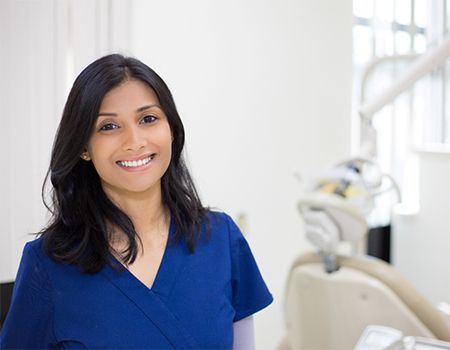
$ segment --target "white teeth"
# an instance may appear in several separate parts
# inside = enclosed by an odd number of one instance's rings
[[[135,167],[139,167],[148,164],[154,157],[154,155],[152,155],[144,159],[139,160],[127,161],[119,161],[118,164],[124,167],[130,167],[128,168]]]

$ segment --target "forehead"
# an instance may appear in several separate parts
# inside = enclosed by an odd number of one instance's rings
[[[152,105],[156,104],[159,105],[159,100],[154,90],[145,83],[139,80],[127,80],[106,93],[100,105],[100,112],[116,112],[134,110],[145,105]]]

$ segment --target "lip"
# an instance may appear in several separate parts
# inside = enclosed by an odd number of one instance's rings
[[[135,161],[142,160],[156,154],[155,152],[150,152],[145,154],[133,157],[132,157],[125,159],[120,159],[115,163],[119,162],[128,161]]]
[[[157,153],[148,153],[148,154],[130,158],[123,160],[116,161],[116,164],[119,168],[128,172],[137,172],[144,171],[151,167],[154,161],[157,157]],[[136,161],[145,159],[151,157],[152,157],[149,162],[143,165],[135,167],[127,167],[120,164],[119,162],[130,161]]]

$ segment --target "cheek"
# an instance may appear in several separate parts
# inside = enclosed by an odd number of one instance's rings
[[[111,180],[111,171],[109,170],[108,169],[107,165],[104,164],[104,162],[100,161],[97,159],[91,161],[98,175],[101,180],[106,181]]]
[[[171,142],[169,143],[165,143],[163,150],[165,166],[166,166],[166,171],[168,167],[169,166],[172,159],[172,144]]]
[[[94,139],[89,142],[87,149],[91,158],[92,163],[98,174],[102,179],[107,175],[108,169],[111,165],[109,156],[108,155],[108,151],[109,147],[107,143],[103,142],[98,142],[100,141]]]
[[[167,142],[167,147],[166,145],[169,161],[169,163],[172,157],[173,149],[173,143],[172,136],[170,133],[170,137]]]
[[[168,124],[166,124],[164,128],[160,128],[157,135],[154,135],[158,138],[158,142],[160,146],[164,149],[164,151],[170,155],[172,150],[172,134],[170,128]]]
[[[169,129],[169,132],[164,135],[164,139],[162,143],[159,144],[162,146],[161,152],[162,150],[164,157],[164,168],[165,166],[164,173],[168,168],[172,160],[172,155],[173,151],[172,146],[173,146],[172,137]]]

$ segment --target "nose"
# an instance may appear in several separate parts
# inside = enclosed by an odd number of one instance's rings
[[[124,136],[123,145],[122,147],[124,151],[137,151],[145,147],[146,141],[145,135],[144,135],[142,130],[140,130],[136,127],[128,127],[124,132]]]

